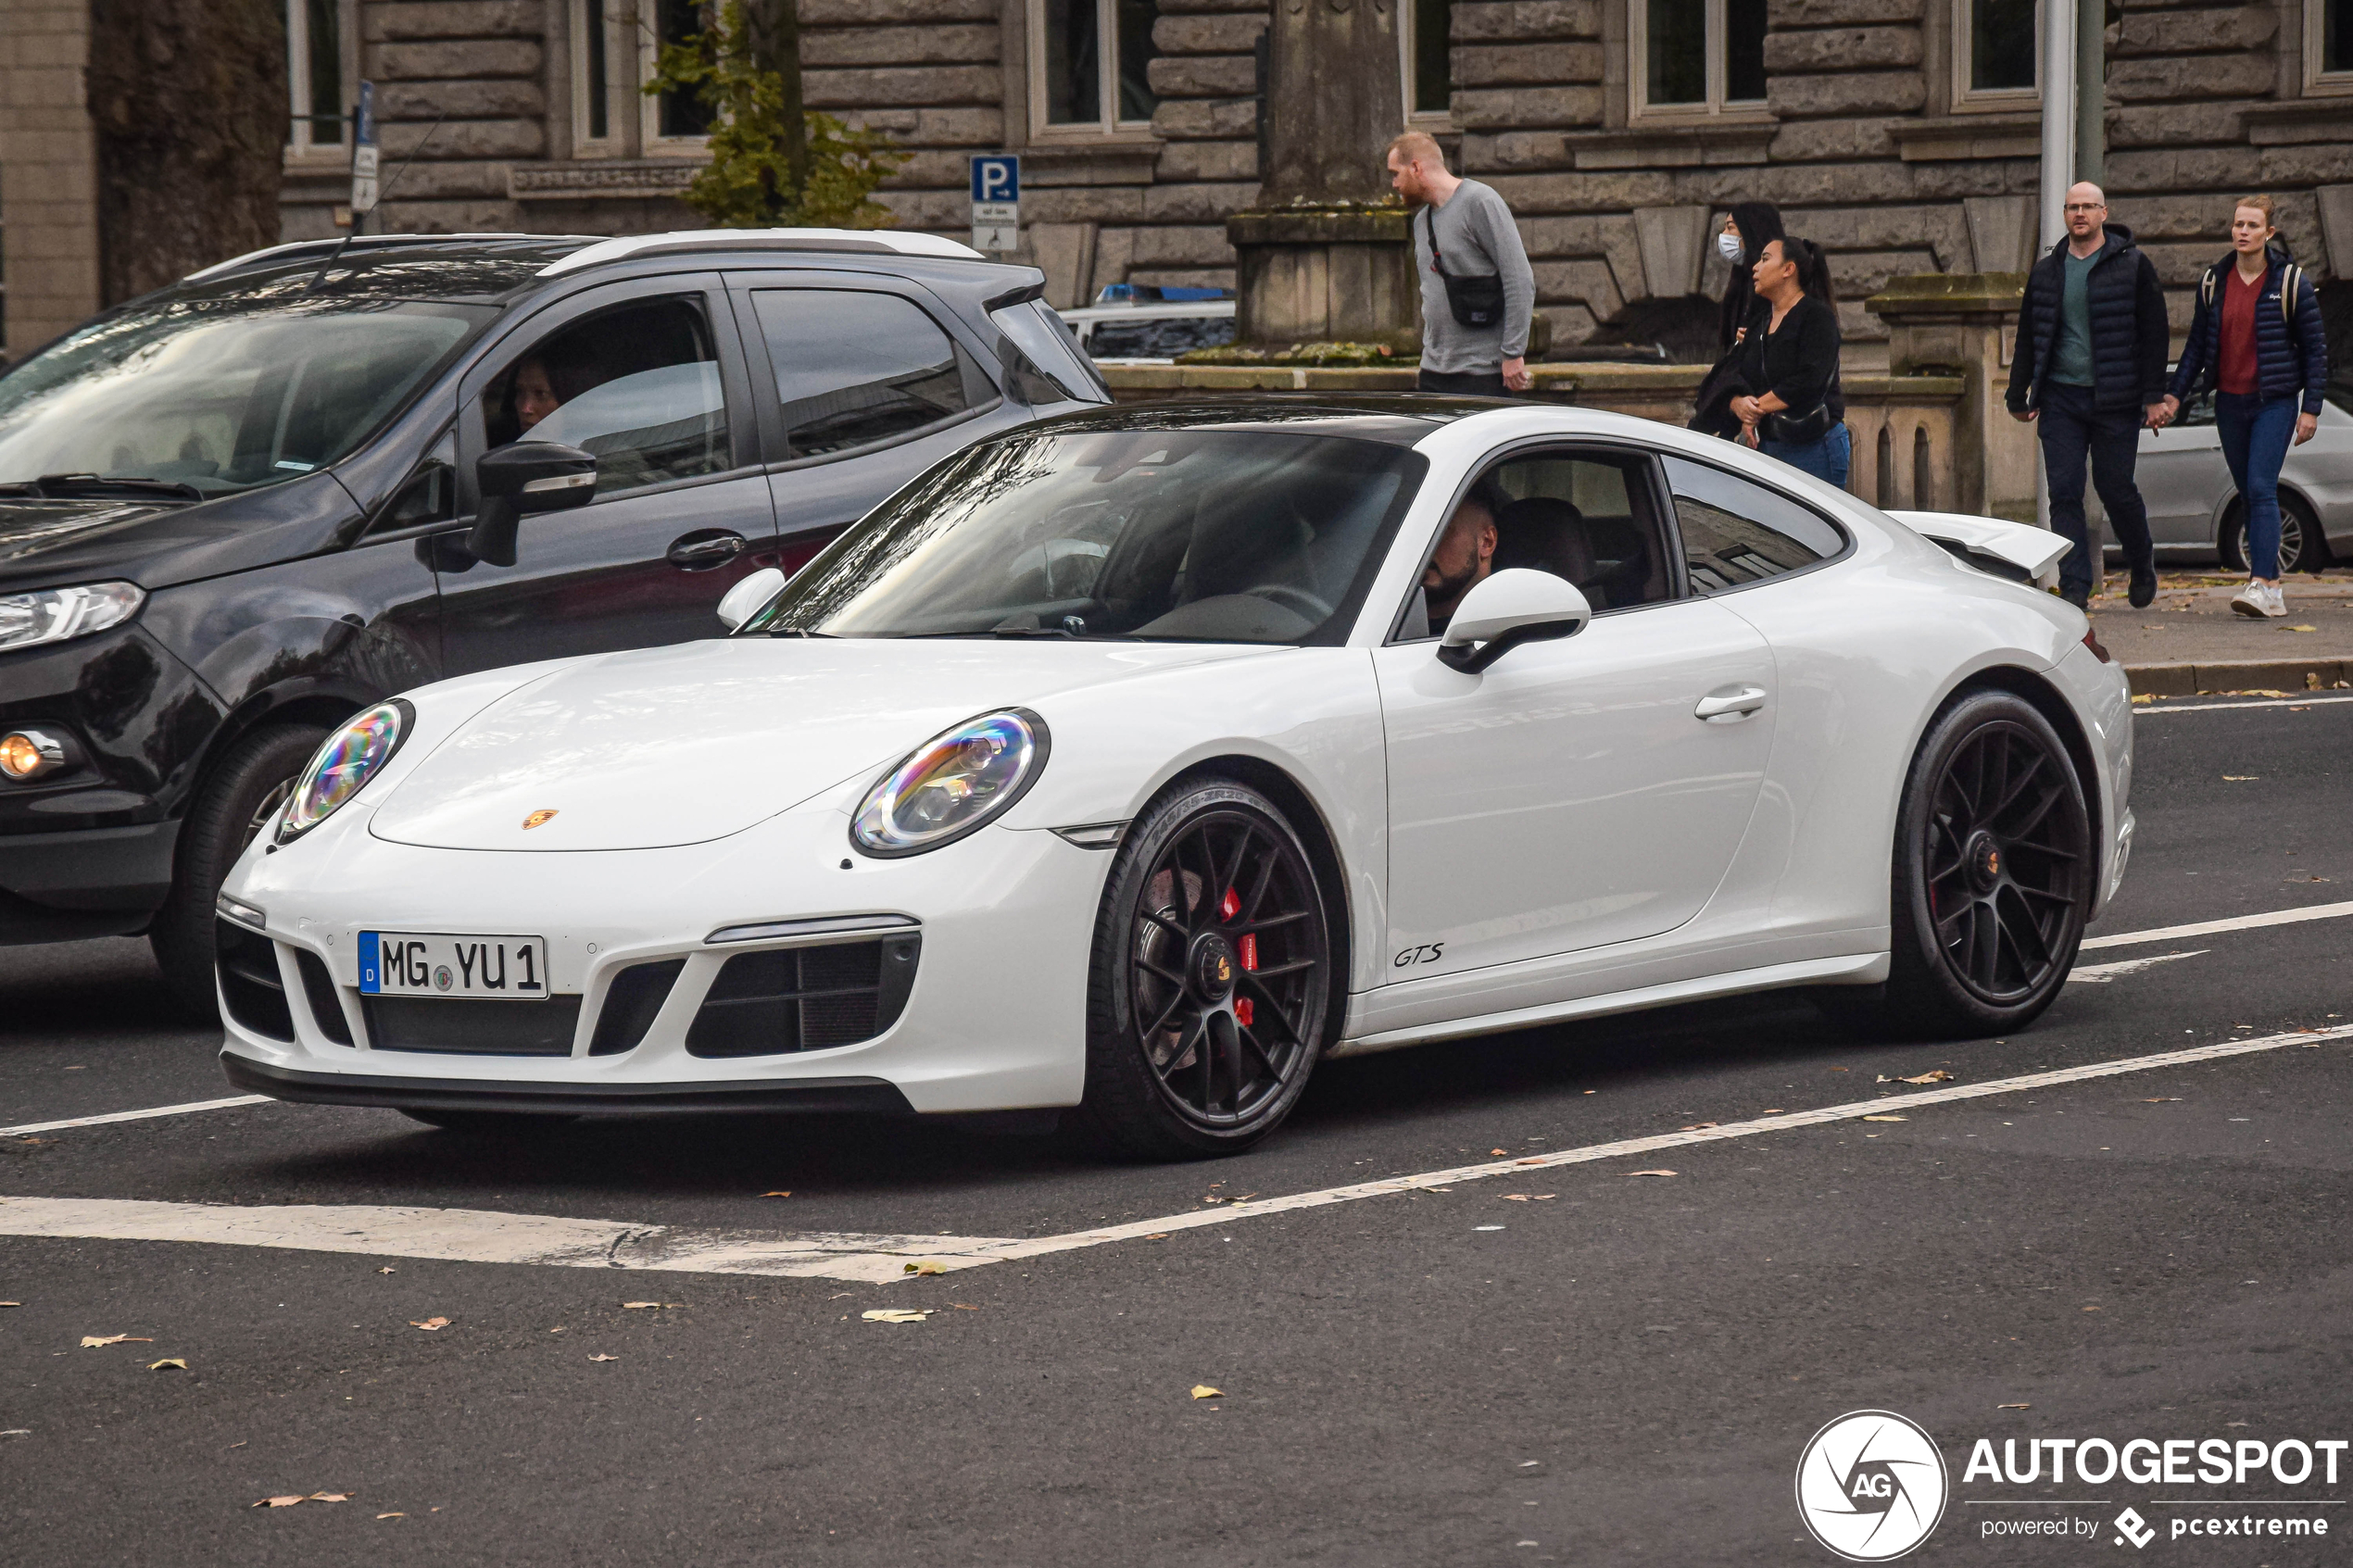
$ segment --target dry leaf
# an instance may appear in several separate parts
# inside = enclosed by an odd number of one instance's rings
[[[950,1306],[956,1310],[970,1311],[978,1311],[982,1309],[975,1305],[961,1303],[950,1303]]]
[[[375,1271],[381,1275],[389,1275],[397,1272],[393,1266],[384,1266]]]
[[[152,1337],[136,1337],[126,1335],[116,1335],[109,1336],[83,1336],[81,1340],[81,1348],[101,1348],[125,1342],[153,1343]]]
[[[1873,1114],[1864,1116],[1861,1120],[1870,1123],[1902,1123],[1908,1120],[1906,1116],[1891,1114]]]
[[[1522,1166],[1541,1165],[1548,1163],[1547,1157],[1530,1157],[1518,1160],[1515,1162]]]
[[[2261,775],[2222,775],[2223,782],[2260,782]]]
[[[1998,1405],[1996,1409],[2005,1410],[2025,1410],[2032,1408],[2030,1403],[2007,1403]]]
[[[0,1301],[0,1308],[17,1308],[21,1307],[22,1303],[16,1301]]]
[[[301,1495],[290,1495],[265,1498],[249,1506],[258,1508],[266,1507],[273,1509],[296,1506],[307,1499]]]
[[[1639,1171],[1628,1173],[1632,1176],[1648,1176],[1669,1177],[1679,1174],[1674,1170],[1659,1169],[1654,1170]]]
[[[672,1303],[657,1301],[629,1301],[622,1304],[624,1310],[662,1310],[685,1307],[685,1303]]]
[[[2145,1099],[2141,1103],[2158,1103],[2178,1102],[2183,1097],[2158,1097]]]
[[[1783,1108],[1766,1108],[1760,1114],[1777,1114],[1783,1113]],[[1836,1069],[1833,1071],[1845,1071],[1843,1069]]]
[[[1144,1239],[1153,1241],[1168,1239],[1165,1232],[1147,1236]]]
[[[450,1324],[451,1320],[443,1316],[435,1316],[423,1321],[410,1320],[410,1325],[428,1332],[437,1331]]]
[[[2298,624],[2287,627],[2286,630],[2297,633],[2312,633],[2318,630],[2315,626],[2308,624]],[[2312,684],[2317,685],[2316,680]]]
[[[863,1311],[861,1315],[863,1321],[882,1323],[924,1323],[934,1310],[887,1309],[876,1309]]]
[[[1499,1148],[1491,1150],[1491,1155],[1496,1157],[1503,1157],[1508,1152],[1503,1148]]]
[[[1695,1131],[1717,1127],[1719,1123],[1710,1121],[1683,1126],[1679,1130],[1687,1131]]]
[[[902,1273],[906,1274],[927,1275],[940,1275],[949,1272],[946,1265],[935,1261],[925,1260],[905,1264]]]
[[[2095,1312],[2102,1310],[2099,1306],[2094,1305],[2087,1305],[2081,1310],[2085,1312]]]
[[[609,1362],[621,1359],[614,1355],[598,1353],[586,1358],[593,1362]]]
[[[165,1358],[149,1364],[148,1370],[153,1371],[167,1369],[188,1370],[186,1361],[182,1359],[175,1358]]]
[[[339,1494],[321,1492],[308,1495],[305,1500],[337,1503],[348,1500],[350,1494]]]
[[[1504,1200],[1524,1202],[1529,1200],[1529,1195],[1516,1193],[1502,1195]]]
[[[1953,1080],[1957,1076],[1952,1073],[1939,1068],[1919,1075],[1904,1077],[1897,1081],[1917,1085],[1924,1085]]]
[[[378,1521],[388,1519],[401,1518],[407,1516],[405,1512],[394,1512],[382,1513],[375,1516]]]
[[[1198,1400],[1214,1398],[1223,1397],[1223,1391],[1207,1385],[1195,1385],[1190,1391],[1190,1395],[1193,1399]]]
[[[761,1196],[764,1198],[790,1198],[792,1194],[790,1190],[767,1191]]]

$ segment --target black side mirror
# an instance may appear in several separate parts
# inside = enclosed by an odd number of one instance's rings
[[[595,456],[574,446],[526,439],[485,453],[477,462],[476,472],[480,504],[465,546],[475,558],[499,567],[516,564],[518,523],[522,515],[585,506],[593,496],[597,475]]]

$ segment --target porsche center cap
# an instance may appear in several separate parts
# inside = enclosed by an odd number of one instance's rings
[[[1223,936],[1211,933],[1201,937],[1195,946],[1192,958],[1192,982],[1197,994],[1209,1002],[1221,1001],[1232,992],[1239,966],[1232,947]]]

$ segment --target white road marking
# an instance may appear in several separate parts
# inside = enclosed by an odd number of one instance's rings
[[[1915,1109],[2353,1037],[2353,1024],[2221,1043],[2070,1068],[1878,1098],[1814,1110],[1225,1205],[1049,1237],[1012,1238],[735,1232],[459,1210],[316,1206],[258,1208],[105,1199],[0,1198],[0,1235],[207,1242],[373,1255],[698,1273],[800,1275],[875,1283],[904,1277],[907,1262],[926,1258],[954,1269],[1069,1251],[1375,1198],[1825,1124]]]
[[[0,1136],[25,1135],[44,1132],[179,1115],[271,1102],[270,1096],[247,1095],[41,1123],[30,1123],[0,1128]]]
[[[2070,971],[2067,978],[2069,983],[2108,984],[2120,976],[2133,974],[2161,964],[2203,954],[2210,949],[2197,949],[2096,965],[2078,966]]]
[[[2136,706],[2133,710],[2136,717],[2164,716],[2176,713],[2228,709],[2296,708],[2353,702],[2353,696],[2313,694],[2301,697],[2293,696],[2242,702],[2208,702],[2175,707],[2150,705]]]
[[[2236,931],[2270,927],[2353,915],[2353,902],[2342,902],[2265,912],[2233,918],[2086,938],[2080,944],[2082,950],[2192,938]]]

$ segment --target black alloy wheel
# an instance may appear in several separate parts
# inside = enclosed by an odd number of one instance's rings
[[[1241,1152],[1272,1132],[1293,1107],[1324,1046],[1338,987],[1326,894],[1307,848],[1277,806],[1254,790],[1222,778],[1176,784],[1138,817],[1118,851],[1098,922],[1089,989],[1088,1071],[1082,1119],[1101,1140],[1128,1155],[1168,1160]]]
[[[2076,958],[2098,867],[2082,780],[2060,737],[2040,711],[2012,693],[1980,690],[1955,698],[1934,722],[1915,760],[1899,820],[1894,859],[1893,964],[1887,993],[1891,1024],[1942,1035],[1994,1035],[2023,1028],[2054,1000]]]

